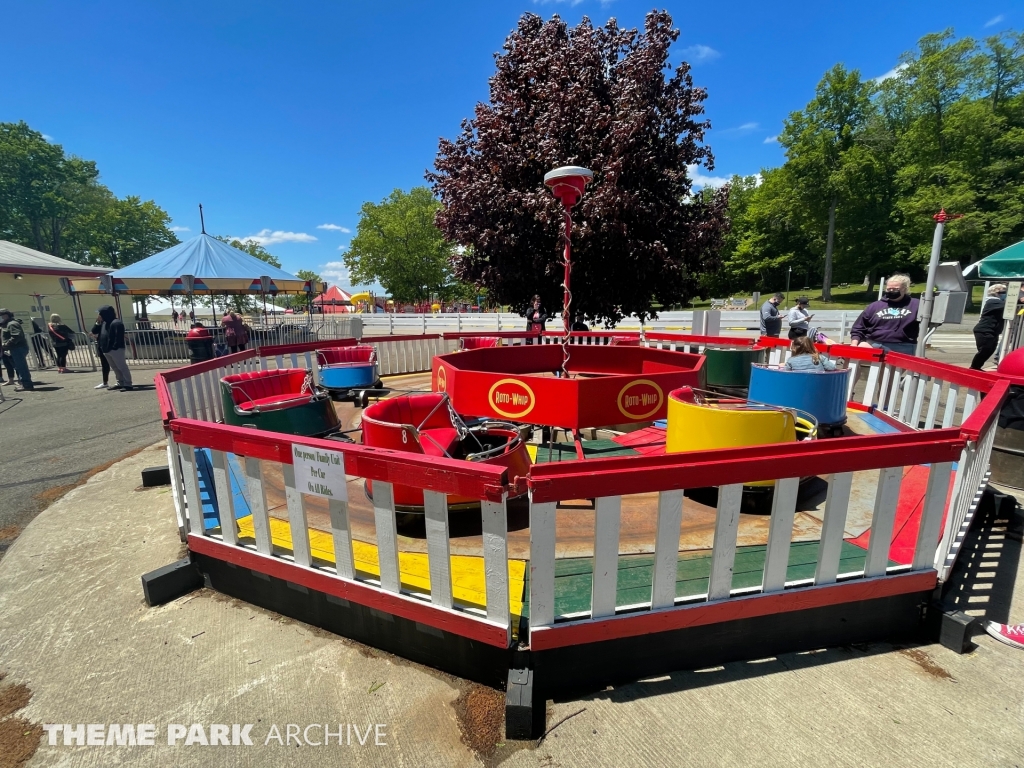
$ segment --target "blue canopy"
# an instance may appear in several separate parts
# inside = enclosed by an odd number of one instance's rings
[[[188,288],[181,279],[186,274],[195,277],[192,293],[285,293],[318,292],[320,288],[204,233],[185,242],[118,270],[103,278],[99,287],[103,292],[159,295],[173,293],[188,293]],[[260,281],[263,276],[269,278],[269,283],[265,285]]]

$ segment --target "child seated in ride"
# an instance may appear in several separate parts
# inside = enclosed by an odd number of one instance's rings
[[[836,362],[816,351],[813,340],[808,336],[800,336],[793,340],[791,347],[791,356],[785,364],[786,370],[797,371],[833,371],[842,366],[845,361],[840,357]]]

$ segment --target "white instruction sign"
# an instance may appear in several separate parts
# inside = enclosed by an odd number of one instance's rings
[[[346,477],[343,453],[293,444],[292,449],[296,488],[302,493],[338,500],[347,501]]]

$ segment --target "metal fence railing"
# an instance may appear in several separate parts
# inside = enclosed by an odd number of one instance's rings
[[[71,369],[78,369],[97,370],[98,364],[98,352],[93,341],[86,333],[76,332],[73,337],[75,348],[67,352],[67,367]],[[51,339],[48,333],[40,333],[29,336],[30,350],[28,361],[30,370],[38,371],[57,367],[57,355]]]

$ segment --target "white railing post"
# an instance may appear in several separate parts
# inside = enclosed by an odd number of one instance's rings
[[[826,584],[835,582],[838,574],[843,538],[848,510],[853,478],[853,472],[840,472],[832,475],[829,482],[820,539],[814,584]]]
[[[432,603],[442,608],[450,609],[453,605],[447,499],[447,494],[424,490],[424,514],[430,582],[430,597]]]
[[[374,514],[378,552],[381,589],[396,593],[400,591],[400,572],[397,539],[397,530],[392,483],[375,480],[372,487]]]
[[[731,592],[737,536],[742,498],[743,487],[741,483],[719,486],[719,491],[708,593],[708,600],[716,600],[728,598]]]
[[[882,576],[886,572],[900,488],[902,481],[903,467],[888,467],[880,470],[870,531],[870,539],[865,564],[864,573],[865,577]]]
[[[263,481],[261,460],[245,456],[244,463],[247,484],[249,492],[249,501],[257,551],[266,555],[271,555],[273,551],[265,488]]]
[[[222,540],[228,544],[237,545],[238,541],[234,508],[234,502],[230,478],[230,471],[226,454],[222,451],[212,449],[211,453],[214,484],[214,491],[217,501],[218,516],[220,520]]]
[[[501,502],[481,501],[481,510],[486,602],[486,614],[489,621],[503,624],[510,633],[509,574],[507,548],[507,495],[503,493]]]
[[[762,591],[766,593],[781,591],[785,585],[796,505],[800,480],[799,476],[776,480],[762,584]]]
[[[595,507],[595,534],[592,587],[592,617],[596,618],[614,615],[616,606],[619,539],[621,515],[621,496],[597,497]]]
[[[949,488],[949,482],[952,469],[952,462],[932,463],[930,468],[917,541],[912,562],[912,570],[918,570],[932,567],[939,538],[939,534]],[[951,505],[956,500],[951,498]]]
[[[676,594],[679,542],[684,499],[683,490],[663,491],[659,494],[657,529],[655,547],[652,587],[652,609],[667,608],[674,605]]]
[[[538,503],[533,502],[531,490],[530,513],[530,628],[553,625],[555,615],[554,594],[555,576],[556,532],[556,502]]]
[[[195,454],[195,447],[181,442],[178,446],[182,465],[184,484],[184,493],[187,505],[189,530],[190,534],[201,536],[205,535],[203,510],[200,496]]]
[[[308,530],[307,512],[304,494],[299,491],[296,485],[294,465],[290,463],[281,463],[284,482],[287,509],[292,542],[293,559],[296,564],[303,567],[310,567],[312,562]]]

